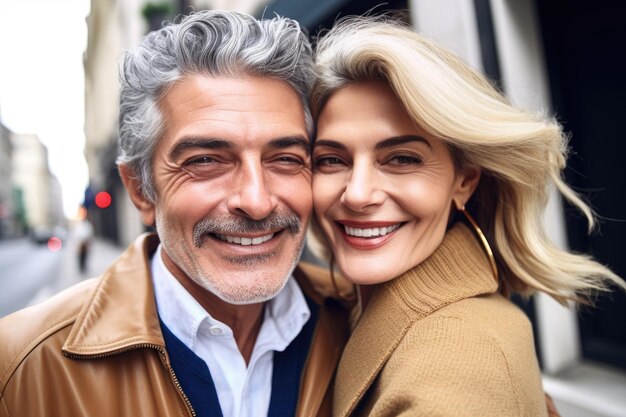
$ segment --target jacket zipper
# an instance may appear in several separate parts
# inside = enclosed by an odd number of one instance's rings
[[[298,393],[296,405],[297,405],[296,411],[296,415],[299,415],[301,405],[301,401],[304,379],[308,365],[309,365],[312,351],[315,344],[316,339],[321,320],[319,316],[316,323],[307,354],[300,376]]]
[[[157,350],[161,359],[162,365],[166,367],[170,374],[171,379],[184,402],[188,410],[192,417],[197,417],[196,413],[192,406],[190,401],[183,391],[178,379],[173,369],[166,360],[166,350],[162,346],[151,344],[138,344],[140,345],[135,345],[103,354],[91,355],[79,355],[63,352],[63,356],[74,359],[96,359],[108,357],[123,353],[137,349],[149,348]]]

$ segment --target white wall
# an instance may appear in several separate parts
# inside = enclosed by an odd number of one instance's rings
[[[482,70],[480,47],[474,9],[473,2],[465,0],[409,0],[412,23],[420,33],[424,33],[444,46],[448,47],[462,57],[471,65],[478,70]]]
[[[503,85],[507,96],[517,105],[529,110],[547,113],[551,113],[551,102],[543,50],[534,3],[529,0],[491,0],[491,5]],[[536,301],[541,353],[545,372],[551,374],[561,371],[579,360],[580,354],[577,318],[574,310],[564,308],[547,296],[541,294]],[[545,222],[549,235],[555,243],[561,247],[566,249],[567,243],[562,204],[554,191],[545,215]]]

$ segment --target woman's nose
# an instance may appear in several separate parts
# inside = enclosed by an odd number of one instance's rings
[[[349,177],[340,201],[343,205],[355,212],[361,212],[373,207],[381,205],[385,200],[386,193],[379,187],[379,181],[375,167],[370,163],[355,163]]]

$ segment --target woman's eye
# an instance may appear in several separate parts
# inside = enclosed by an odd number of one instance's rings
[[[387,164],[402,166],[413,165],[418,165],[422,163],[422,159],[418,156],[414,155],[395,155],[388,159]]]
[[[328,167],[341,165],[343,162],[340,158],[336,157],[328,156],[326,157],[321,157],[316,159],[316,167],[323,167],[328,166]]]

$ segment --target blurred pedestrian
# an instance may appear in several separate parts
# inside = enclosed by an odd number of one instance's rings
[[[92,237],[93,237],[93,227],[87,215],[77,222],[74,229],[74,237],[77,243],[77,254],[79,269],[80,273],[84,275],[87,270],[87,261],[90,249]]]

